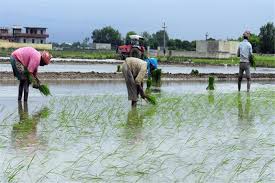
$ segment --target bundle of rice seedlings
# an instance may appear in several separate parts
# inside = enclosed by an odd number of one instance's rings
[[[152,85],[156,87],[160,87],[161,85],[161,69],[155,69],[152,73]]]
[[[117,71],[115,72],[122,72],[122,70],[120,69],[122,69],[121,66],[122,65],[117,65]]]
[[[30,83],[34,82],[33,81],[33,78],[32,78],[30,73],[29,72],[27,68],[24,68],[24,73],[23,71],[24,74],[27,78]]]
[[[153,69],[152,76],[152,81],[156,83],[160,82],[161,80],[161,69],[155,69],[154,71]]]
[[[212,76],[209,77],[209,82],[207,88],[205,89],[210,90],[214,90],[215,89],[214,86],[214,77]]]
[[[146,98],[148,102],[152,103],[150,104],[156,105],[156,97],[151,95],[147,95],[147,98]]]
[[[40,85],[38,88],[42,95],[43,94],[44,96],[48,96],[51,95],[50,91],[47,85]]]
[[[254,55],[252,55],[249,60],[252,67],[256,70],[256,64]]]
[[[147,88],[150,89],[152,84],[152,78],[150,77],[148,77],[147,82]]]
[[[190,74],[193,75],[198,75],[199,73],[199,71],[195,69],[195,71],[193,68]]]

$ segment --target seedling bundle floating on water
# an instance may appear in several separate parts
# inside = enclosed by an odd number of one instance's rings
[[[192,69],[191,74],[192,75],[198,75],[199,73],[199,71],[195,69]]]
[[[215,89],[214,86],[214,81],[215,81],[213,76],[210,76],[208,81],[208,85],[206,89],[209,90],[214,90]]]
[[[122,68],[121,65],[117,65],[117,71],[115,72],[122,72]]]

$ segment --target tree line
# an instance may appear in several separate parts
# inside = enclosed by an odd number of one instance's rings
[[[159,47],[163,47],[164,43],[164,34],[166,39],[166,48],[170,50],[181,50],[194,51],[196,48],[196,41],[192,41],[177,39],[170,39],[168,34],[165,30],[160,30],[152,34],[148,33],[150,32],[145,31],[139,34],[145,38],[144,39],[143,44],[145,47],[150,46],[151,49],[156,49]],[[269,22],[260,28],[260,32],[258,35],[253,32],[249,40],[253,47],[253,51],[257,53],[261,53],[274,54],[275,52],[275,28],[273,22]],[[138,34],[135,31],[130,31],[123,37],[121,33],[117,30],[110,26],[107,26],[100,29],[96,29],[92,31],[91,35],[91,39],[95,43],[110,43],[114,49],[115,48],[121,45],[130,43],[130,35]],[[76,42],[70,45],[63,43],[61,45],[55,44],[53,46],[69,47],[78,48],[84,48],[90,46],[88,45],[90,38],[86,38],[81,42]],[[234,40],[242,41],[242,36],[237,39],[229,39]],[[209,38],[208,41],[215,40],[214,38]]]

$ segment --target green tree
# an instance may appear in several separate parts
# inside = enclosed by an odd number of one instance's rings
[[[162,46],[163,48],[164,42],[164,30],[161,30],[152,35],[153,39],[157,42],[158,46]],[[166,31],[165,30],[165,35],[166,43],[166,45],[169,39],[169,37]]]
[[[122,42],[121,35],[118,30],[116,30],[110,26],[108,26],[101,29],[96,29],[92,32],[92,36],[91,37],[95,43],[109,43],[113,45],[113,46],[120,45],[121,45]]]
[[[72,45],[72,48],[80,48],[81,44],[79,41],[78,42],[74,42]]]
[[[176,44],[174,39],[169,39],[167,43],[168,49],[171,50],[176,50],[177,48],[176,49]]]
[[[129,31],[126,35],[126,44],[130,44],[131,38],[130,40],[130,35],[137,35],[137,33],[133,31]]]
[[[84,39],[81,45],[83,47],[87,47],[89,43],[90,38],[88,37],[84,38]]]
[[[259,40],[260,48],[261,53],[267,53],[274,54],[275,52],[275,28],[272,22],[268,22],[268,23],[260,28],[260,32],[259,36],[260,42]]]
[[[151,47],[150,43],[152,40],[152,35],[146,31],[144,31],[141,35],[144,39],[144,46],[147,48],[149,45]]]

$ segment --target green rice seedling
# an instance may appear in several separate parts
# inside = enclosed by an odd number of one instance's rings
[[[150,95],[152,91],[151,88],[152,82],[152,78],[150,77],[148,77],[146,84],[147,86],[145,92],[145,94]]]
[[[252,55],[249,60],[251,65],[254,69],[255,70],[256,70],[256,66],[255,57]]]
[[[38,88],[42,95],[43,94],[44,96],[48,96],[52,94],[51,93],[47,85],[40,85],[39,88]]]
[[[156,105],[157,101],[156,103],[156,97],[151,95],[147,95],[147,98],[146,98],[148,102],[154,105]]]
[[[30,73],[29,72],[27,68],[24,68],[24,73],[23,71],[24,74],[27,78],[30,83],[34,82],[33,81],[33,78],[32,78]]]
[[[117,71],[115,72],[122,72],[122,68],[121,65],[117,65]]]
[[[214,86],[214,81],[215,81],[213,76],[210,76],[208,81],[208,85],[206,89],[209,90],[214,90],[215,89]]]
[[[150,89],[152,84],[152,78],[150,77],[148,77],[147,81],[146,85],[147,83],[147,88]]]
[[[155,69],[152,73],[152,84],[155,86],[160,86],[161,80],[161,69]]]
[[[189,74],[194,75],[198,75],[199,73],[200,72],[196,69],[192,69],[191,73]]]

